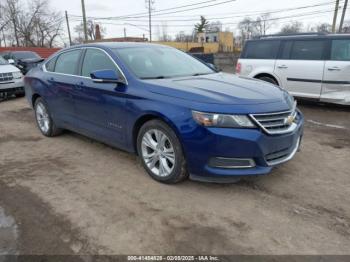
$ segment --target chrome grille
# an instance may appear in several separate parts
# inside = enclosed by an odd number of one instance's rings
[[[8,82],[12,80],[13,80],[13,76],[12,73],[0,73],[0,82]]]
[[[296,109],[296,102],[295,102],[292,109],[289,111],[278,112],[259,114],[251,114],[250,116],[258,126],[262,128],[266,133],[271,134],[282,134],[291,132],[295,129],[297,125],[296,122],[298,119],[298,113]]]

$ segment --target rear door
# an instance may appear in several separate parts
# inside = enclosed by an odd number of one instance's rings
[[[330,40],[331,44],[329,60],[327,60],[325,64],[324,75],[323,81],[322,88],[321,100],[346,104],[350,104],[350,38],[346,39],[336,39]]]
[[[46,65],[46,69],[47,73],[46,76],[51,88],[52,96],[47,96],[49,104],[53,105],[52,111],[56,113],[55,119],[56,118],[64,125],[68,125],[72,127],[76,126],[75,104],[73,98],[76,91],[76,84],[79,80],[78,71],[78,67],[82,50],[80,49],[76,49],[62,53],[56,58],[54,69],[50,73],[50,64],[48,67],[49,61]]]
[[[245,46],[242,54],[238,62],[238,65],[236,69],[236,73],[245,76],[254,77],[261,73],[267,73],[272,74],[273,72],[279,48],[280,42],[279,40],[254,40],[252,41],[248,41]]]
[[[295,96],[314,98],[319,98],[321,93],[323,74],[325,62],[325,55],[327,43],[324,39],[307,39],[305,40],[289,40],[283,41],[282,47],[279,59],[276,62],[275,69],[275,73],[281,81],[281,86]]]

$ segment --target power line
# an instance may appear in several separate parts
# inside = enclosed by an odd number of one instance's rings
[[[254,12],[257,14],[267,13],[271,14],[276,13],[286,12],[304,9],[321,6],[329,5],[333,5],[334,2],[327,2],[329,3],[324,3],[322,4],[305,6],[293,8],[289,8],[276,10],[272,11],[266,11]],[[191,21],[196,21],[199,19],[195,18],[190,18],[192,19],[167,19],[155,20],[153,19],[154,22],[175,22],[180,21],[178,22]],[[206,17],[211,20],[217,19],[219,20],[237,18],[246,17],[248,13],[247,14],[243,13],[244,14],[240,13],[241,15],[228,16],[224,17]],[[125,18],[125,20],[136,22],[144,22],[149,20],[147,20],[135,19]],[[96,20],[103,20],[101,19],[93,19]],[[117,19],[115,20],[120,20],[118,19]]]
[[[174,11],[162,13],[160,14],[155,14],[152,16],[156,16],[168,14],[177,13],[189,11],[196,10],[209,7],[216,6],[232,2],[234,2],[237,0],[226,0],[226,1],[208,5],[196,7],[197,8],[192,8],[181,10]],[[122,19],[131,18],[146,17],[149,15],[123,15],[125,16],[109,17],[89,17],[89,19],[107,20]],[[181,7],[175,7],[173,8],[169,8],[169,10],[178,9]],[[203,1],[202,3],[198,3],[198,5],[201,4],[205,3]],[[82,16],[73,15],[76,17],[80,17]],[[161,10],[157,11],[160,12],[160,11]],[[212,2],[213,0],[212,1],[209,2]]]
[[[186,5],[178,6],[170,8],[162,9],[158,10],[154,10],[154,12],[159,12],[166,11],[170,10],[179,9],[186,7],[192,6],[199,5],[211,2],[218,1],[216,0],[207,0],[207,1],[195,3]],[[129,16],[142,15],[148,16],[148,12],[140,12],[142,13],[137,13],[121,16],[119,17],[122,18]],[[107,19],[111,17],[105,17]],[[81,16],[75,15],[76,16],[80,17]]]
[[[305,13],[291,15],[278,17],[266,19],[263,21],[273,21],[287,19],[298,17],[312,16],[315,15],[329,13],[333,12],[333,10],[316,10],[318,11],[313,11]],[[193,27],[193,24],[177,24],[175,25],[167,25],[170,27]],[[125,23],[119,23],[107,22],[103,22],[103,24],[116,25],[125,25]],[[232,22],[228,23],[225,23],[225,25],[237,25],[240,23],[238,22]],[[146,26],[146,24],[134,24],[134,26]],[[152,26],[163,26],[160,24],[155,24]]]

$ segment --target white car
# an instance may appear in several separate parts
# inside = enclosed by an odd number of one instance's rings
[[[16,67],[12,65],[6,60],[2,57],[0,55],[0,97],[7,96],[14,94],[18,97],[24,96],[24,91],[23,76],[19,69]]]
[[[291,94],[296,97],[301,97],[339,104],[350,105],[350,35],[342,34],[301,34],[303,35],[283,36],[270,36],[263,37],[257,40],[250,40],[246,42],[240,58],[236,67],[236,74],[259,79],[273,83],[285,89]]]

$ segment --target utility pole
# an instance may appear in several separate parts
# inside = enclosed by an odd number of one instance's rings
[[[124,26],[124,38],[126,38],[126,28]]]
[[[333,21],[332,26],[332,33],[335,33],[336,31],[336,25],[338,12],[339,6],[339,0],[336,0],[335,8],[334,13]]]
[[[344,21],[347,8],[348,2],[348,0],[345,0],[344,4],[343,9],[342,15],[339,27],[339,33],[342,33],[343,29],[343,25]]]
[[[149,5],[147,6],[149,13],[149,41],[152,42],[152,31],[151,16],[152,8],[153,0],[146,0],[146,5]]]
[[[82,9],[83,19],[84,36],[85,42],[87,42],[88,41],[87,28],[86,14],[85,9],[85,4],[84,0],[81,0]]]
[[[67,11],[65,11],[65,14],[67,26],[68,31],[69,41],[70,47],[72,44],[72,42],[70,29],[68,15]]]

